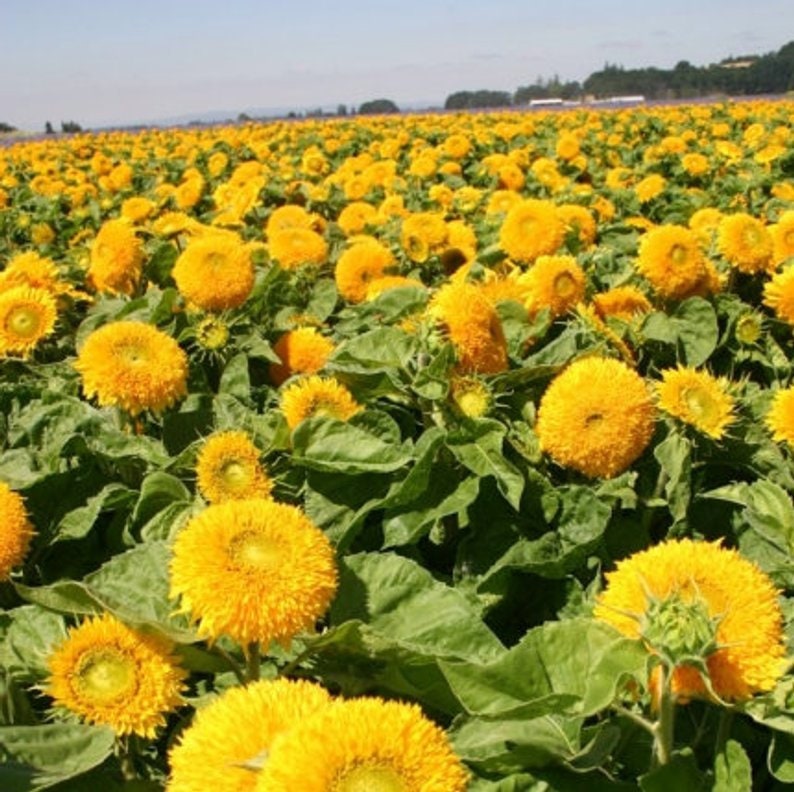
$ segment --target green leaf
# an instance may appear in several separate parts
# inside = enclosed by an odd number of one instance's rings
[[[336,349],[327,362],[326,367],[330,372],[365,373],[376,371],[387,371],[391,369],[405,369],[417,351],[418,343],[416,338],[395,327],[382,327],[356,336],[345,341]]]
[[[723,749],[715,758],[714,775],[714,781],[710,792],[745,792],[752,789],[752,770],[749,758],[740,743],[734,740],[728,740]]]
[[[449,433],[446,440],[446,445],[459,462],[478,476],[494,476],[501,493],[514,509],[518,511],[524,487],[524,478],[515,466],[504,457],[503,444],[507,430],[505,426],[498,421],[487,419],[466,419],[459,429]]]
[[[762,479],[751,484],[740,482],[703,493],[700,497],[722,500],[746,507],[734,519],[734,528],[742,554],[758,564],[779,586],[794,587],[794,506],[788,493],[776,484]]]
[[[191,643],[198,639],[188,627],[186,620],[173,615],[174,604],[169,598],[169,583],[168,566],[170,555],[166,542],[149,542],[117,555],[81,582],[71,581],[60,581],[49,586],[29,587],[17,584],[17,592],[26,600],[58,612],[87,614],[108,611],[132,627],[154,629],[177,643]]]
[[[550,578],[561,578],[577,568],[587,556],[596,549],[602,540],[612,513],[610,504],[602,500],[588,487],[576,485],[556,488],[553,504],[559,512],[556,518],[556,529],[545,533],[538,539],[519,538],[480,580],[479,589],[489,591],[499,587],[499,578],[511,570],[519,570]]]
[[[408,464],[413,457],[407,446],[395,446],[356,426],[332,418],[312,417],[300,423],[292,433],[293,463],[317,470],[339,473],[353,474],[365,472],[392,472]]]
[[[385,512],[383,520],[384,547],[399,546],[415,542],[434,527],[443,517],[461,512],[474,502],[479,492],[480,479],[470,476],[459,482],[456,472],[452,467],[438,462],[433,468],[434,482],[432,487],[427,487],[416,500],[397,509],[390,509]]]
[[[111,511],[131,505],[137,495],[134,491],[120,484],[112,483],[105,486],[99,493],[88,499],[85,506],[73,510],[66,514],[57,526],[55,530],[54,542],[66,540],[80,539],[86,536],[91,530],[102,512]]]
[[[644,677],[648,654],[638,642],[624,638],[607,625],[588,619],[579,618],[558,622],[549,622],[529,631],[522,641],[499,658],[487,664],[477,664],[441,659],[440,667],[451,687],[465,709],[473,715],[487,717],[533,718],[551,714],[589,715],[604,709],[612,703],[623,684],[631,677],[640,679]]]
[[[46,662],[54,645],[61,641],[66,633],[64,621],[61,616],[36,605],[26,605],[0,613],[0,667],[4,668],[13,680],[28,682],[38,682],[49,674]]]
[[[719,330],[716,312],[710,303],[699,297],[692,297],[680,303],[671,313],[655,312],[648,314],[640,330],[645,339],[674,346],[677,359],[685,365],[695,367],[703,365],[715,349],[719,338]]]
[[[251,385],[249,372],[248,355],[241,353],[231,358],[224,369],[219,384],[218,393],[231,395],[240,401],[247,404],[250,400],[251,394]]]
[[[669,510],[675,522],[683,521],[686,517],[691,498],[691,444],[686,438],[674,431],[654,448],[654,455],[667,477],[665,488]]]
[[[176,503],[182,505],[189,504],[192,500],[192,494],[178,478],[162,471],[157,471],[148,475],[141,484],[140,494],[132,514],[131,520],[132,526],[141,526],[148,522],[156,515],[164,509]]]
[[[705,792],[709,787],[703,774],[699,770],[691,751],[687,750],[674,755],[668,763],[639,778],[639,786],[642,792],[693,792]],[[749,791],[752,787],[746,787],[745,792]]]
[[[0,787],[6,792],[27,792],[31,790],[42,790],[86,772],[104,762],[112,753],[116,737],[111,729],[78,724],[47,724],[32,726],[0,726]]]
[[[473,718],[465,720],[449,733],[456,754],[467,763],[482,771],[493,773],[508,773],[545,767],[563,762],[574,757],[579,749],[579,736],[581,728],[581,719],[568,719],[555,715],[546,715],[541,717],[519,720],[496,720]]]
[[[767,756],[767,766],[774,777],[782,782],[794,784],[794,738],[791,734],[773,733]]]

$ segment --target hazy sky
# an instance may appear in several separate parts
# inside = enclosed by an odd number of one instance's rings
[[[46,121],[74,120],[86,126],[149,121],[220,110],[234,114],[255,108],[306,108],[355,104],[383,96],[400,103],[442,104],[449,92],[485,88],[512,91],[542,75],[581,80],[608,61],[629,67],[653,65],[669,68],[683,58],[701,66],[728,56],[777,50],[794,37],[794,0],[499,0],[296,0],[290,3],[257,0],[0,0],[0,120],[28,129],[41,129]]]

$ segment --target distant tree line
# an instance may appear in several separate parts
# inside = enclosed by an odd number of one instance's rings
[[[622,66],[606,64],[604,69],[593,73],[582,83],[575,81],[562,82],[557,75],[549,79],[538,77],[534,83],[518,87],[514,93],[493,90],[459,91],[448,95],[444,109],[453,110],[504,107],[527,104],[531,101],[554,98],[574,100],[589,96],[600,98],[622,95],[642,95],[650,99],[690,98],[719,94],[739,96],[782,93],[794,90],[794,40],[785,45],[776,53],[727,58],[718,64],[700,67],[683,60],[672,69],[667,70],[654,67],[639,69],[626,69]]]

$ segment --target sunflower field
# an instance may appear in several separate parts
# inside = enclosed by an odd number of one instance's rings
[[[17,143],[0,151],[0,789],[69,792],[463,792],[782,790],[794,782],[794,144],[791,101],[754,101],[677,107],[314,119],[206,128],[97,133]]]

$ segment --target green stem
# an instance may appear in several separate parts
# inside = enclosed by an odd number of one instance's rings
[[[658,704],[659,712],[654,731],[654,757],[656,764],[660,766],[669,762],[673,748],[674,732],[675,702],[670,683],[670,671],[663,663],[660,667],[659,682],[659,699]]]
[[[611,707],[617,714],[628,719],[638,726],[647,731],[655,738],[656,734],[656,728],[655,724],[637,713],[617,703],[613,703]]]
[[[261,660],[260,649],[260,645],[258,641],[253,641],[248,646],[246,661],[246,678],[248,682],[253,682],[260,679],[260,666]]]
[[[133,737],[129,736],[127,739],[121,738],[117,740],[117,753],[121,772],[125,781],[136,781],[138,777],[134,764],[133,756],[134,750]]]
[[[717,734],[715,740],[715,747],[714,751],[715,755],[721,753],[724,749],[730,735],[734,714],[731,709],[723,708],[720,713]]]
[[[214,645],[213,651],[220,655],[229,665],[239,683],[245,684],[246,680],[245,674],[239,663],[228,652],[218,645]]]
[[[659,474],[655,486],[654,490],[649,500],[654,501],[661,497],[669,480],[669,476],[665,470],[660,468]],[[647,532],[650,528],[653,517],[653,511],[655,507],[650,507],[646,505],[645,509],[642,515],[641,522],[643,532]]]
[[[296,668],[308,657],[313,653],[313,648],[307,648],[301,652],[292,660],[279,671],[279,675],[286,677],[293,673]]]

